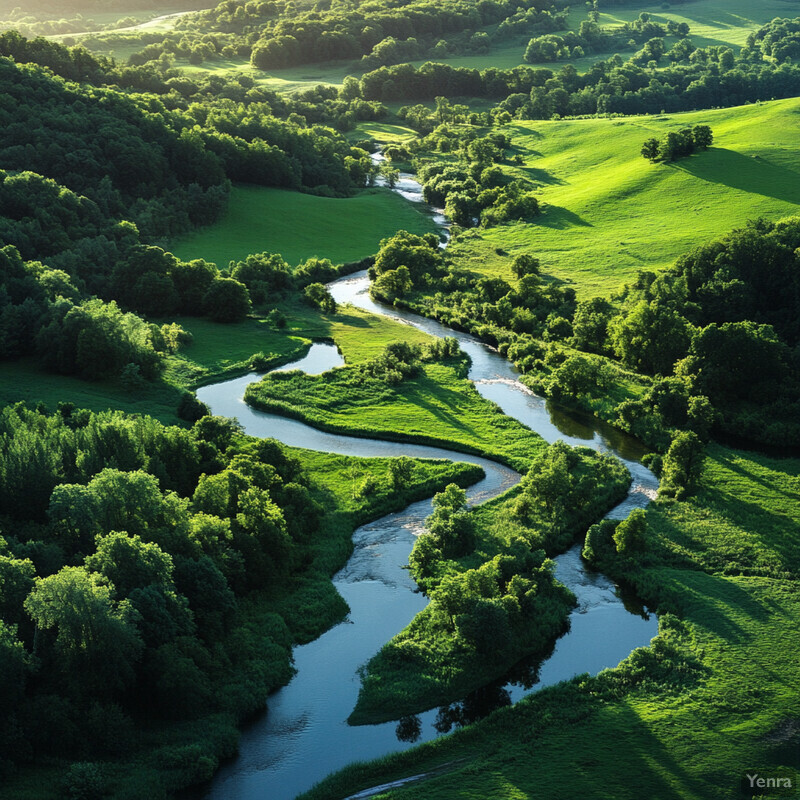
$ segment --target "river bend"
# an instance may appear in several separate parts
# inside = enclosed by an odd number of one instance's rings
[[[570,616],[569,631],[557,641],[551,655],[541,663],[519,664],[507,677],[450,706],[394,722],[356,727],[346,725],[361,686],[357,670],[388,640],[406,626],[427,603],[405,569],[410,551],[432,507],[429,499],[356,529],[354,536],[354,553],[332,581],[351,609],[347,619],[312,642],[294,649],[296,674],[292,681],[269,698],[268,712],[243,731],[238,758],[223,766],[203,796],[208,800],[291,800],[331,773],[356,760],[366,760],[411,747],[514,701],[537,689],[586,672],[593,674],[615,665],[637,647],[648,644],[657,631],[657,620],[604,576],[587,570],[580,558],[578,545],[556,558],[556,576],[576,594],[579,604]],[[480,393],[551,443],[558,439],[617,455],[631,471],[634,480],[627,498],[607,515],[623,519],[634,507],[644,507],[654,495],[658,479],[637,461],[644,452],[638,443],[597,421],[557,409],[531,393],[519,381],[513,366],[485,343],[424,318],[377,304],[368,295],[368,278],[364,273],[336,280],[328,286],[336,300],[411,324],[435,336],[455,336],[472,361],[469,376]],[[274,438],[288,445],[352,456],[401,456],[450,459],[481,465],[486,476],[467,491],[470,504],[494,498],[518,482],[520,476],[511,469],[484,458],[435,447],[346,436],[320,431],[299,421],[252,409],[243,402],[245,387],[260,377],[252,374],[199,389],[198,396],[217,415],[237,417],[249,435]],[[314,344],[306,356],[280,369],[301,369],[313,375],[344,364],[334,344]]]

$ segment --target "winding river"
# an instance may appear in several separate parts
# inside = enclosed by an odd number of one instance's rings
[[[387,640],[404,628],[427,603],[404,568],[414,541],[433,508],[429,499],[356,529],[352,557],[332,581],[351,609],[347,619],[311,643],[294,648],[295,678],[269,698],[268,711],[243,732],[238,757],[222,767],[203,796],[207,800],[290,800],[333,772],[354,761],[368,760],[407,748],[480,718],[496,707],[517,701],[525,694],[580,674],[615,666],[635,648],[646,645],[657,632],[657,619],[603,575],[586,570],[577,545],[556,558],[556,576],[576,594],[579,603],[569,618],[569,630],[556,643],[550,656],[542,661],[519,663],[505,678],[452,705],[390,723],[353,727],[345,723],[355,704],[360,684],[358,670]],[[338,304],[348,303],[414,326],[434,336],[455,336],[472,361],[469,375],[480,394],[552,443],[558,439],[617,455],[629,469],[634,479],[628,497],[607,515],[623,519],[634,507],[644,507],[654,495],[658,479],[638,462],[644,451],[638,443],[590,417],[584,418],[557,408],[531,393],[519,382],[514,367],[489,346],[430,320],[375,303],[369,296],[365,272],[334,281],[329,287]],[[467,491],[471,505],[498,496],[519,481],[518,473],[487,459],[434,447],[324,433],[304,423],[250,408],[242,400],[246,386],[260,377],[252,374],[202,388],[196,394],[215,414],[238,418],[249,435],[276,438],[285,444],[350,456],[404,456],[455,460],[481,465],[486,476]],[[318,374],[344,363],[334,344],[314,344],[304,358],[283,367]],[[422,199],[409,175],[396,187],[410,200]]]

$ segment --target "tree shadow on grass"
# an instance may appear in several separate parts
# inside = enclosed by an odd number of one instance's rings
[[[746,452],[740,455],[739,451],[715,446],[712,456],[723,466],[727,469],[761,485],[773,492],[783,495],[788,498],[795,499],[795,494],[782,488],[776,481],[770,481],[752,469],[747,469],[745,465],[757,458],[757,463],[764,468],[780,472],[798,473],[797,467],[800,462],[795,456],[777,457],[760,455],[753,456]]]
[[[368,320],[362,316],[344,311],[340,307],[336,314],[335,321],[349,327],[360,328],[369,328],[370,324]]]
[[[685,172],[707,182],[724,185],[736,190],[772,198],[796,205],[800,205],[800,174],[791,170],[776,166],[760,156],[749,157],[735,151],[722,148],[711,148],[707,152],[672,164],[671,168]]]
[[[474,736],[468,750],[454,748],[447,753],[480,752],[482,771],[476,771],[474,758],[465,771],[458,769],[445,776],[432,778],[426,782],[427,796],[455,796],[459,786],[475,787],[482,797],[546,798],[650,798],[664,800],[678,797],[694,800],[709,796],[706,776],[701,777],[675,757],[684,750],[679,743],[672,749],[663,727],[657,721],[644,719],[632,705],[622,700],[603,705],[575,692],[570,684],[549,690],[531,702],[500,710],[488,718]],[[685,730],[684,735],[697,735],[693,730]]]
[[[714,576],[699,571],[667,569],[660,572],[662,595],[671,597],[681,610],[681,615],[696,625],[730,644],[743,645],[753,639],[753,628],[746,623],[748,619],[756,623],[765,623],[770,615],[765,605],[734,578]]]
[[[540,226],[558,229],[565,229],[573,227],[595,227],[577,214],[563,207],[548,204],[544,209],[544,213],[535,221]]]
[[[787,571],[794,571],[798,562],[797,525],[788,515],[777,513],[753,501],[724,492],[716,488],[706,488],[703,494],[707,504],[723,513],[750,538],[761,543],[765,550],[773,553],[780,559],[781,567]],[[752,565],[746,564],[732,565],[745,571]]]
[[[528,179],[536,183],[543,185],[564,185],[565,181],[555,176],[547,170],[534,167],[526,167],[521,170],[525,173]]]
[[[463,410],[457,400],[449,391],[437,391],[437,385],[432,392],[429,385],[425,385],[420,382],[408,383],[403,388],[402,394],[415,405],[425,410],[446,428],[441,431],[437,431],[433,434],[445,438],[450,432],[459,431],[479,440],[482,438],[480,432],[474,429],[474,426],[467,423]],[[435,397],[435,402],[430,396]]]

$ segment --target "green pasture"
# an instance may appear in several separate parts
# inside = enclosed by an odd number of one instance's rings
[[[313,256],[329,258],[335,263],[355,261],[375,253],[381,240],[402,229],[422,234],[436,230],[431,217],[399,196],[385,189],[366,190],[351,198],[329,198],[278,189],[247,185],[233,187],[228,208],[219,222],[180,238],[171,244],[172,251],[182,259],[204,258],[226,268],[230,260],[243,260],[248,254],[264,252],[280,253],[292,266]]]
[[[396,440],[406,440],[484,454],[519,468],[525,468],[544,446],[543,439],[520,423],[504,415],[497,406],[481,397],[471,382],[458,376],[452,367],[439,364],[428,364],[421,375],[393,387],[374,379],[363,379],[348,368],[335,370],[324,377],[294,373],[267,377],[247,389],[246,401],[255,407],[295,417],[326,430]]]
[[[345,77],[352,75],[360,77],[365,70],[359,68],[357,62],[345,61],[338,61],[264,70],[254,69],[248,60],[235,57],[231,58],[217,57],[205,61],[200,64],[190,64],[187,58],[177,58],[174,65],[190,75],[195,74],[200,77],[205,73],[244,73],[252,77],[259,86],[287,94],[291,94],[321,85],[341,86]]]
[[[681,567],[700,568],[710,572],[724,573],[732,568],[750,575],[778,578],[800,577],[800,459],[772,459],[713,445],[709,449],[704,465],[703,490],[683,503],[656,504],[648,516],[652,540],[653,559]]]
[[[689,36],[696,46],[724,45],[736,48],[744,45],[749,34],[773,19],[779,17],[789,18],[798,16],[798,6],[789,0],[698,0],[692,2],[675,4],[665,9],[663,4],[647,4],[607,9],[600,14],[600,22],[602,26],[616,25],[636,19],[642,11],[647,11],[655,22],[664,22],[670,20],[687,23],[690,28]]]
[[[641,270],[659,270],[671,264],[678,256],[756,217],[779,218],[800,213],[800,159],[796,145],[800,124],[800,100],[795,98],[741,107],[677,114],[606,119],[516,122],[506,127],[516,151],[524,158],[524,166],[512,170],[536,183],[544,214],[529,223],[520,222],[468,233],[453,245],[452,257],[481,273],[511,278],[510,265],[514,255],[527,251],[541,258],[543,272],[556,280],[574,285],[581,298],[612,293]],[[639,155],[643,140],[697,124],[710,124],[714,133],[714,147],[670,164],[651,164]]]

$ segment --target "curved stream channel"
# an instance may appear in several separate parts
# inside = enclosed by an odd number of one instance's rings
[[[290,800],[333,772],[355,761],[367,760],[405,749],[486,715],[496,707],[513,703],[528,693],[577,675],[615,666],[635,648],[647,644],[657,632],[657,618],[602,574],[589,572],[581,561],[579,544],[556,558],[556,576],[574,592],[579,602],[569,619],[569,630],[556,643],[548,659],[518,663],[506,677],[451,705],[390,723],[353,727],[345,723],[355,704],[360,684],[357,669],[428,604],[403,566],[432,506],[429,499],[358,528],[353,535],[354,553],[332,582],[351,608],[348,618],[311,643],[294,648],[295,678],[269,698],[268,712],[243,731],[238,757],[222,767],[203,796],[207,800]],[[634,480],[627,498],[607,515],[622,519],[635,507],[644,507],[655,494],[658,479],[638,462],[644,452],[640,444],[591,417],[585,418],[558,409],[528,391],[518,380],[514,367],[489,346],[431,320],[375,303],[369,296],[366,272],[328,284],[337,304],[347,303],[410,324],[435,336],[455,336],[472,361],[469,375],[479,393],[550,442],[558,440],[616,454],[630,470]],[[351,456],[402,456],[456,460],[481,465],[486,476],[466,492],[471,505],[495,497],[520,481],[517,472],[487,459],[435,447],[335,435],[294,420],[252,409],[243,402],[245,387],[260,377],[252,374],[199,389],[197,395],[217,415],[237,417],[249,435],[274,438],[288,445]],[[314,344],[304,358],[283,367],[318,374],[344,363],[334,344]],[[396,188],[411,200],[421,200],[419,185],[407,175]]]

